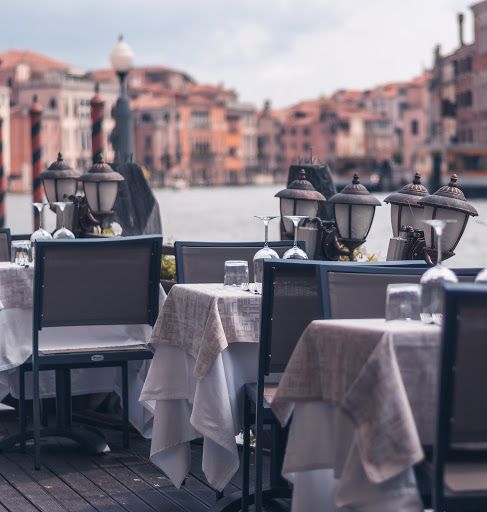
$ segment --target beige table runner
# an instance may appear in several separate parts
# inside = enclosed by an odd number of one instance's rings
[[[420,438],[430,442],[432,438],[432,409],[434,411],[437,361],[439,342],[439,328],[435,326],[425,326],[418,322],[386,322],[382,320],[328,320],[313,322],[303,334],[283,376],[272,404],[272,409],[283,425],[287,422],[297,402],[322,401],[339,406],[352,420],[355,426],[355,440],[366,472],[371,481],[379,482],[389,479],[423,458]]]
[[[153,348],[161,343],[179,347],[196,359],[194,373],[202,382],[208,376],[218,355],[232,342],[258,342],[260,329],[261,297],[244,291],[238,287],[225,287],[219,284],[185,284],[173,286],[158,317],[149,342]]]

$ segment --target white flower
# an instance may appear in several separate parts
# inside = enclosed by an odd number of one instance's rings
[[[112,222],[110,226],[112,232],[114,236],[121,236],[123,231],[123,230],[120,224],[116,222]]]

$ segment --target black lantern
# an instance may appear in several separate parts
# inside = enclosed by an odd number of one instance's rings
[[[466,199],[463,193],[457,186],[457,174],[452,175],[450,183],[446,186],[442,187],[436,192],[421,199],[418,204],[424,208],[424,220],[438,219],[454,221],[446,224],[441,240],[442,244],[442,259],[446,259],[454,255],[454,250],[458,244],[464,231],[470,216],[477,216],[478,212]],[[426,261],[431,264],[435,264],[437,259],[437,240],[432,227],[425,230],[425,245]]]
[[[418,204],[420,200],[429,194],[428,190],[421,183],[421,177],[419,173],[416,173],[413,182],[406,185],[398,192],[392,193],[384,199],[384,202],[391,204],[391,222],[394,237],[398,237],[402,226],[408,226],[412,227],[416,230],[423,230],[423,206]]]
[[[67,198],[76,194],[78,184],[81,174],[64,162],[63,158],[61,153],[58,153],[57,161],[53,162],[48,169],[44,171],[39,175],[42,180],[47,200],[49,203],[60,202],[64,201]]]
[[[118,192],[119,182],[124,180],[123,176],[114,170],[107,164],[103,162],[103,156],[99,154],[96,163],[79,179],[82,181],[86,199],[90,209],[94,217],[102,219],[113,213],[112,209],[114,205]]]
[[[331,197],[328,201],[334,205],[334,212],[338,237],[341,243],[348,248],[350,255],[350,259],[353,259],[353,251],[358,247],[364,243],[371,227],[375,212],[375,207],[381,205],[380,201],[369,193],[365,186],[360,183],[358,174],[354,174],[353,182],[348,185],[340,192]]]
[[[275,196],[280,198],[280,202],[281,222],[287,235],[291,237],[294,231],[293,223],[289,220],[283,217],[297,215],[306,216],[313,220],[317,215],[318,211],[319,201],[326,201],[326,199],[320,192],[316,191],[312,184],[306,178],[305,171],[302,169],[299,173],[299,177],[295,180],[285,189],[278,192]]]

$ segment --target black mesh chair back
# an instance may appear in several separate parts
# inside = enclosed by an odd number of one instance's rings
[[[175,241],[176,270],[178,283],[201,283],[224,282],[224,263],[228,260],[244,260],[249,262],[249,278],[252,283],[254,279],[253,258],[256,252],[263,247],[263,242],[221,243],[193,242]],[[285,251],[292,247],[293,241],[279,241],[277,242],[269,242],[269,246],[273,249],[282,257]],[[298,241],[298,246],[305,251],[305,245],[304,241]]]
[[[267,376],[271,372],[283,372],[302,333],[311,321],[322,318],[323,312],[319,275],[319,262],[305,262],[289,260],[267,260],[264,265],[263,293],[261,329],[261,356],[266,362],[262,369]]]
[[[36,269],[35,292],[37,320],[36,325],[40,330],[44,327],[78,325],[154,324],[157,315],[158,287],[158,270],[155,266],[158,260],[153,255],[158,249],[154,240],[122,240],[118,243],[80,240],[69,242],[64,241],[42,242],[37,244],[36,253]]]
[[[445,286],[445,309],[441,351],[436,440],[434,451],[434,492],[433,497],[435,510],[487,510],[487,504],[487,351],[487,285],[479,284],[472,285],[459,284]]]
[[[341,319],[346,318],[384,318],[385,314],[386,294],[388,284],[399,283],[419,283],[422,276],[428,268],[423,266],[417,267],[366,265],[343,265],[323,262],[321,266],[322,283],[325,318]],[[455,271],[460,281],[473,281],[479,270],[475,269],[456,269]]]
[[[0,228],[0,262],[11,262],[11,234],[9,228]]]

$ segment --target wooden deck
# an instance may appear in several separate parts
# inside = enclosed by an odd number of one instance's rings
[[[192,470],[181,489],[177,489],[164,474],[149,461],[150,443],[135,432],[131,434],[130,450],[123,449],[121,431],[106,427],[103,432],[112,450],[109,454],[93,455],[82,453],[77,444],[65,439],[43,439],[41,471],[33,470],[33,443],[28,443],[26,453],[22,452],[19,447],[0,453],[0,512],[154,512],[201,512],[208,511],[216,502],[216,492],[208,486],[201,468],[202,446],[199,442],[192,443]],[[0,437],[18,431],[15,415],[1,413],[0,418]],[[274,500],[265,505],[267,511],[280,512],[290,511],[290,500]],[[239,471],[224,491],[224,496],[239,491],[241,484],[241,476]],[[263,457],[267,465],[268,457]]]

